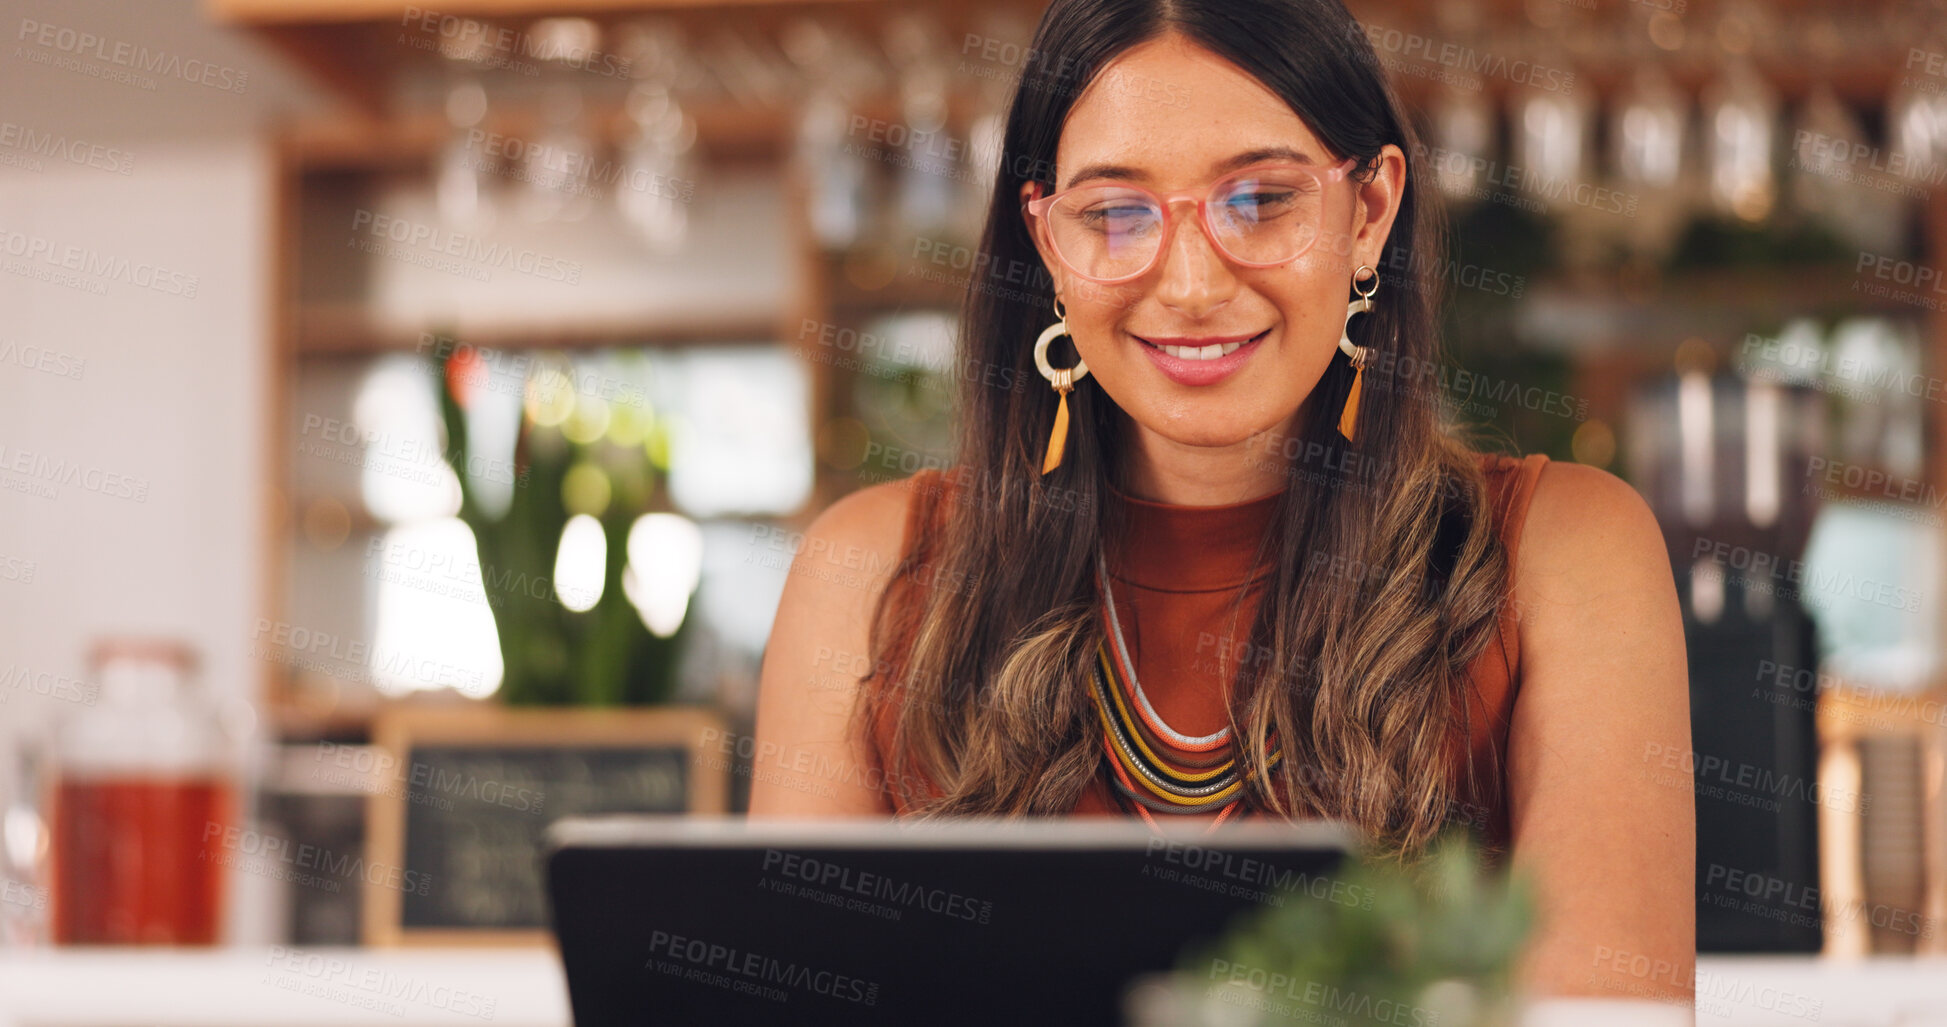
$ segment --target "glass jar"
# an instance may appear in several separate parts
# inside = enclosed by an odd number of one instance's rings
[[[234,837],[237,795],[232,750],[214,705],[195,680],[195,656],[187,646],[170,640],[120,639],[100,642],[90,655],[90,673],[99,686],[98,704],[59,725],[50,749],[50,825],[51,933],[55,944],[215,945],[224,914],[225,840]]]

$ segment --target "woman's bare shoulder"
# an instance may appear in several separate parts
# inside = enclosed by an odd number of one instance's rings
[[[905,478],[865,486],[839,498],[812,520],[800,536],[789,540],[793,555],[779,613],[779,627],[807,625],[824,640],[843,634],[848,645],[862,645],[873,609],[914,540],[916,504],[928,504],[932,510],[939,501],[940,471],[927,470]]]
[[[880,574],[888,574],[912,541],[907,535],[915,504],[929,498],[928,493],[938,487],[938,471],[924,471],[912,476],[862,487],[833,502],[807,526],[799,557],[830,558],[854,569],[869,569]]]
[[[1549,460],[1538,476],[1521,545],[1516,588],[1522,596],[1520,696],[1509,733],[1507,786],[1516,863],[1535,868],[1551,923],[1532,949],[1524,970],[1527,991],[1548,995],[1633,994],[1683,1003],[1692,996],[1690,965],[1695,953],[1695,801],[1690,774],[1658,774],[1664,754],[1687,754],[1691,743],[1688,674],[1682,610],[1663,534],[1649,504],[1625,480],[1597,467]],[[1624,950],[1674,968],[1664,979],[1646,981],[1611,968],[1602,954]]]
[[[1615,474],[1593,466],[1553,460],[1544,463],[1535,483],[1523,543],[1522,569],[1560,573],[1579,572],[1579,576],[1594,582],[1607,581],[1611,572],[1627,571],[1656,577],[1655,571],[1670,572],[1661,530],[1649,505],[1633,487]]]
[[[854,730],[853,715],[861,672],[872,665],[869,630],[878,602],[901,557],[914,490],[905,479],[863,487],[833,502],[788,543],[794,552],[765,653],[756,718],[758,752],[780,754],[780,764],[753,778],[750,805],[752,815],[874,814],[889,811],[888,798],[872,785],[876,756],[865,734]],[[834,781],[806,771],[804,767],[841,768]]]

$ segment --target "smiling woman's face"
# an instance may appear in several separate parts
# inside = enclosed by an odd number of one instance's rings
[[[1066,314],[1068,330],[1091,375],[1145,436],[1135,441],[1144,449],[1160,441],[1194,447],[1236,447],[1269,430],[1287,431],[1336,352],[1356,267],[1376,265],[1398,205],[1405,164],[1399,148],[1388,145],[1369,184],[1346,178],[1324,183],[1319,241],[1284,265],[1262,268],[1233,263],[1214,247],[1189,204],[1175,204],[1171,230],[1156,261],[1140,277],[1107,286],[1079,277],[1054,255],[1044,218],[1027,218]],[[1173,32],[1129,49],[1104,69],[1071,109],[1057,145],[1055,190],[1068,189],[1084,176],[1098,184],[1134,184],[1161,194],[1206,187],[1237,167],[1229,162],[1245,153],[1277,147],[1298,151],[1321,171],[1341,161],[1279,97],[1243,70]],[[1158,346],[1225,344],[1250,340],[1213,364],[1170,355]],[[1045,188],[1029,182],[1021,192],[1023,202],[1044,194]],[[1104,178],[1090,172],[1107,165],[1117,169]]]

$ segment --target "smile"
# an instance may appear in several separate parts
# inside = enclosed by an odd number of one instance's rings
[[[1132,336],[1142,343],[1144,351],[1165,376],[1182,385],[1201,386],[1213,384],[1227,377],[1248,361],[1271,331],[1267,329],[1252,336],[1206,337],[1187,340],[1172,338],[1154,340]]]
[[[1253,336],[1211,337],[1210,341],[1200,345],[1167,344],[1136,336],[1140,341],[1172,357],[1183,360],[1212,360],[1229,355],[1246,345],[1259,340],[1267,333],[1268,329]]]

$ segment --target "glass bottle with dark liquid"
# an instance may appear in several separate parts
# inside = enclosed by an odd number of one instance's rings
[[[118,641],[97,646],[93,661],[100,688],[98,705],[65,723],[54,741],[51,807],[51,929],[56,945],[214,945],[224,911],[224,881],[236,815],[228,745],[213,706],[193,682],[193,657],[185,647],[167,641]]]

